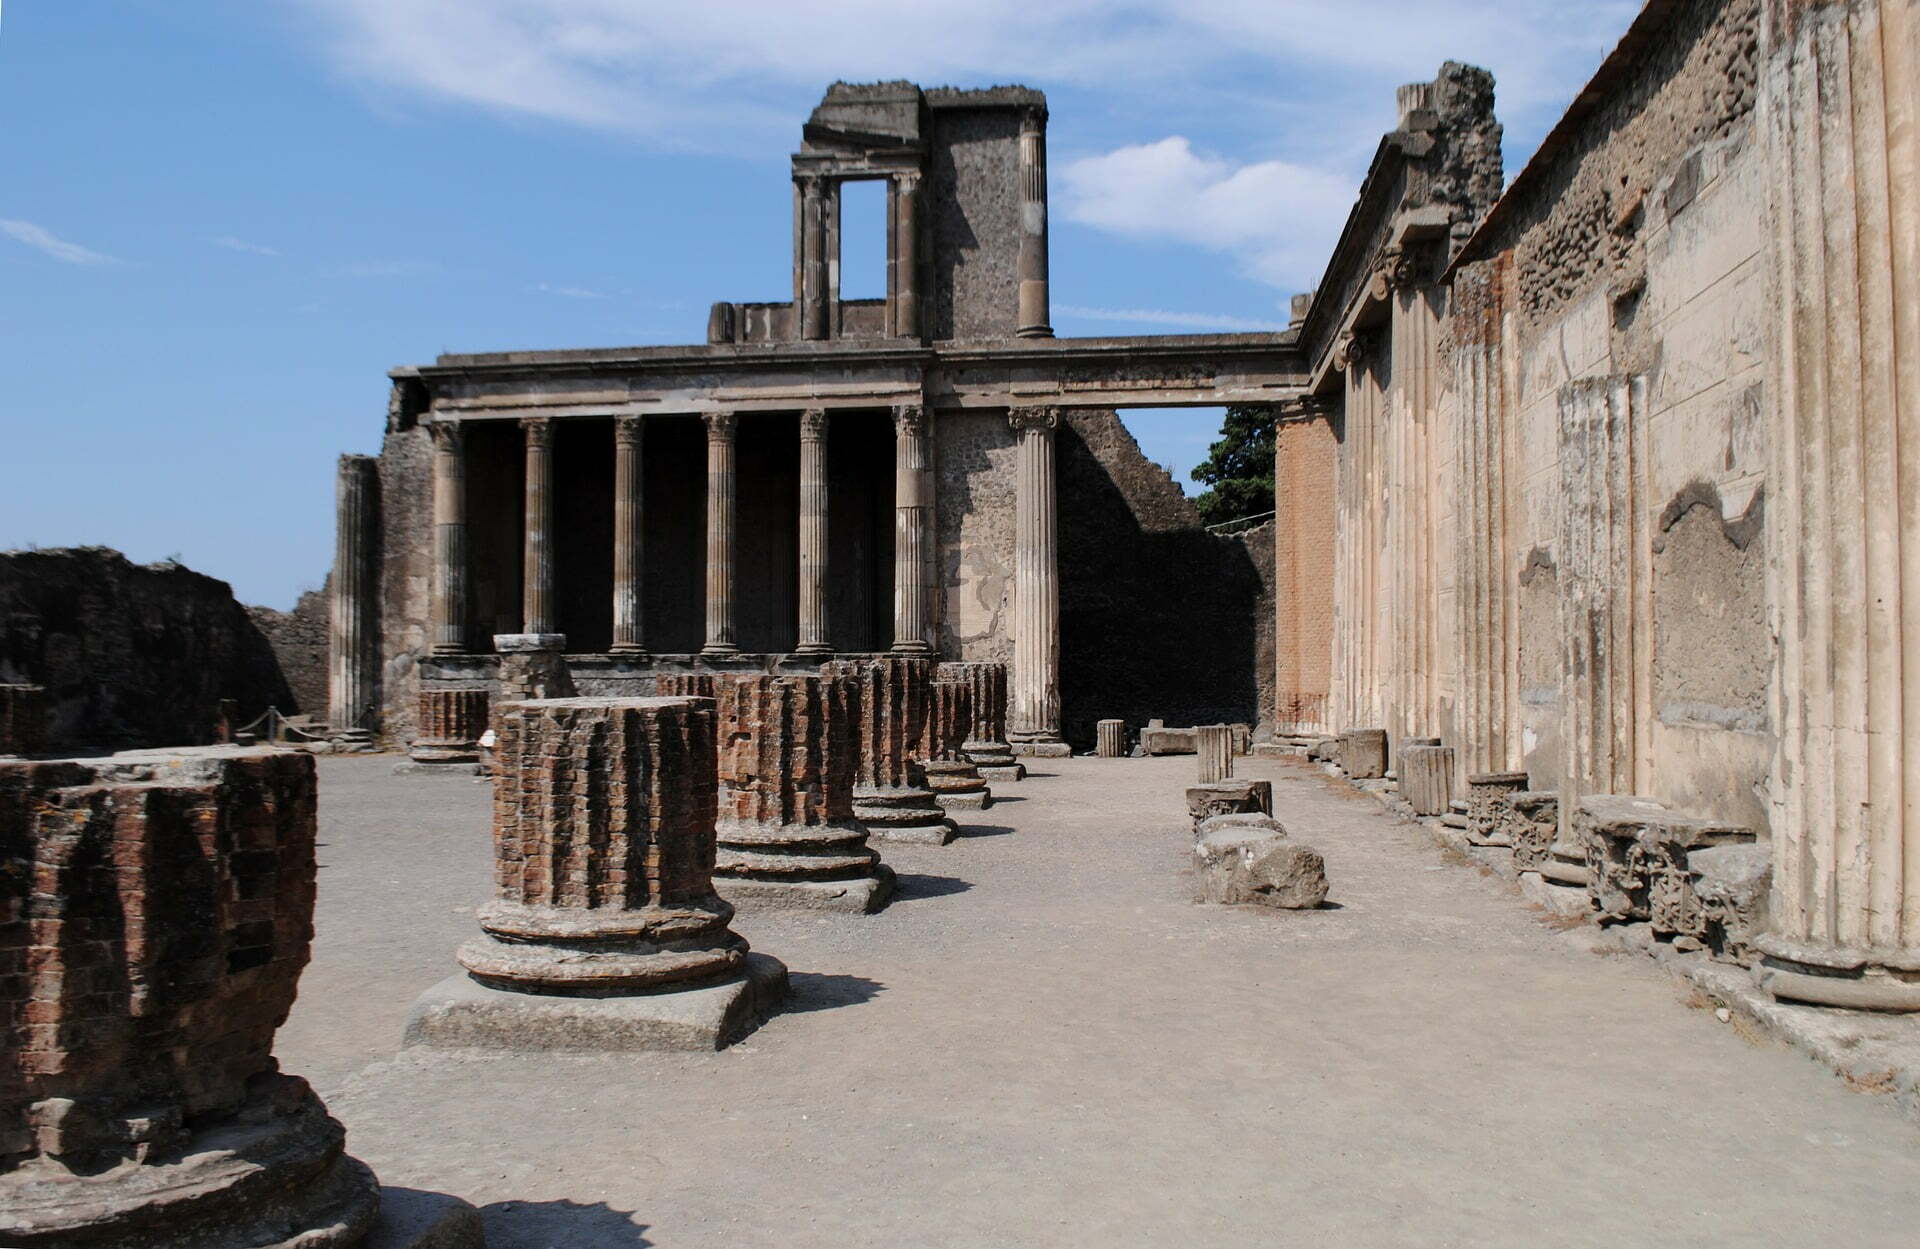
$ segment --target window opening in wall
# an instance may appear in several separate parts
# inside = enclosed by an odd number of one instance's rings
[[[845,182],[841,186],[841,253],[840,296],[842,300],[885,299],[887,292],[888,241],[887,236],[887,184],[883,180]]]

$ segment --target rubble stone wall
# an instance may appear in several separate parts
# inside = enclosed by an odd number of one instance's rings
[[[289,612],[261,606],[247,606],[246,612],[271,647],[291,692],[291,705],[280,708],[288,714],[303,713],[325,718],[329,703],[329,649],[330,609],[329,590],[325,587],[303,593]]]

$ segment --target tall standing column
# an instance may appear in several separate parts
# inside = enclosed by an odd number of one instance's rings
[[[1013,407],[1008,414],[1017,439],[1016,530],[1014,648],[1009,737],[1019,754],[1066,754],[1060,731],[1058,541],[1054,435],[1060,421],[1057,407]]]
[[[1033,108],[1022,117],[1019,141],[1019,165],[1021,181],[1021,218],[1017,266],[1018,282],[1018,337],[1051,337],[1047,225],[1047,191],[1045,149],[1045,111]]]
[[[433,472],[434,574],[432,585],[432,652],[436,654],[461,654],[467,652],[468,600],[468,546],[464,427],[458,422],[439,418],[430,425],[434,446]]]
[[[1910,0],[1811,0],[1765,7],[1758,114],[1771,187],[1773,419],[1767,501],[1770,591],[1780,650],[1772,709],[1778,744],[1770,786],[1774,870],[1769,933],[1760,940],[1762,984],[1778,997],[1849,1007],[1920,1011],[1920,596],[1920,292],[1920,108],[1913,85],[1920,73],[1920,12]]]
[[[644,429],[642,416],[621,416],[615,422],[615,488],[612,652],[640,656],[646,652],[642,601],[644,564],[643,457]]]
[[[892,652],[903,655],[931,655],[931,561],[933,496],[930,414],[921,403],[895,406],[896,451],[895,634]]]
[[[706,413],[708,460],[706,598],[706,641],[702,652],[712,656],[738,653],[735,606],[735,511],[736,489],[735,450],[737,415],[731,412]]]
[[[800,416],[799,565],[798,641],[796,654],[823,655],[832,653],[827,624],[827,587],[829,571],[828,532],[828,476],[827,449],[828,413],[823,409],[807,409]]]
[[[521,420],[525,444],[523,594],[521,633],[530,634],[551,634],[557,631],[553,609],[554,579],[551,545],[552,515],[551,473],[552,449],[552,419],[538,416]]]
[[[827,198],[824,180],[816,176],[807,176],[801,182],[801,300],[796,312],[799,318],[800,337],[807,340],[821,340],[827,337],[827,317],[828,257],[826,212]]]
[[[331,586],[330,623],[329,724],[336,734],[370,729],[376,696],[373,606],[377,592],[374,545],[377,530],[378,462],[374,456],[344,455],[339,459],[336,495],[336,552]]]
[[[917,338],[921,335],[918,276],[919,191],[921,176],[916,170],[896,174],[893,185],[894,223],[894,333],[900,337]]]

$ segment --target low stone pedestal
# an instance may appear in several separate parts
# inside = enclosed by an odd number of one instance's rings
[[[498,659],[499,702],[505,702],[572,697],[576,691],[565,658],[566,635],[562,634],[539,633],[495,634],[493,640]]]
[[[1230,779],[1192,786],[1186,790],[1187,810],[1196,830],[1202,822],[1212,817],[1230,814],[1247,814],[1272,815],[1272,788],[1270,780]]]
[[[1454,749],[1441,745],[1437,738],[1403,740],[1396,769],[1399,792],[1418,816],[1439,816],[1448,812],[1452,801],[1452,785],[1455,757]]]
[[[714,885],[720,895],[733,903],[870,913],[883,908],[893,892],[894,874],[868,845],[868,831],[853,815],[854,738],[844,693],[827,677],[750,675],[726,676],[715,682],[719,740],[717,840]]]
[[[773,1008],[784,975],[748,973],[747,943],[729,928],[734,909],[713,890],[718,763],[714,703],[705,699],[568,698],[504,703],[496,710],[498,773],[494,793],[496,899],[479,911],[482,935],[461,947],[457,956],[474,986],[456,978],[431,990],[416,1004],[406,1031],[408,1044],[521,1048],[570,1048],[682,1046],[695,1034],[717,1048],[737,1038]],[[576,1022],[618,1017],[621,1029]]]
[[[1348,730],[1342,737],[1340,764],[1351,779],[1378,779],[1384,777],[1387,769],[1387,735],[1385,730],[1375,729]]]
[[[1314,848],[1291,841],[1283,826],[1267,817],[1261,825],[1222,825],[1211,821],[1195,844],[1193,853],[1200,901],[1225,904],[1254,904],[1283,909],[1314,909],[1323,903],[1329,890],[1322,856]]]
[[[853,812],[875,841],[944,846],[954,838],[958,831],[936,799],[922,767],[912,758],[927,735],[927,722],[932,713],[933,660],[889,657],[863,661],[830,661],[821,668],[824,675],[841,679],[857,742]]]
[[[1508,846],[1512,843],[1501,823],[1502,797],[1525,790],[1528,784],[1528,774],[1524,772],[1476,773],[1467,777],[1466,817],[1465,832],[1470,844],[1486,846]]]
[[[1195,730],[1195,744],[1198,768],[1197,781],[1203,785],[1232,777],[1234,755],[1232,731],[1226,724],[1197,726]]]
[[[1096,753],[1099,758],[1120,758],[1126,754],[1126,726],[1124,720],[1112,719],[1106,719],[1096,722]]]
[[[292,1245],[322,1249],[357,1247],[375,1222],[380,1197],[371,1171],[344,1153],[344,1132],[302,1078],[281,1074],[270,1050],[309,957],[315,878],[315,767],[308,753],[205,746],[83,760],[0,763],[0,844],[11,864],[0,875],[0,1243],[22,1249],[262,1249]]]
[[[0,684],[0,756],[34,756],[47,750],[51,719],[51,706],[46,689],[40,685],[22,684]]]
[[[973,723],[961,747],[965,758],[976,766],[981,777],[988,781],[1021,781],[1027,774],[1007,738],[1007,666],[1001,663],[975,662],[941,662],[936,667],[936,680],[962,682],[970,688]]]
[[[1139,739],[1139,752],[1146,757],[1196,753],[1197,744],[1196,739],[1197,730],[1193,728],[1169,728],[1155,721],[1140,732]]]

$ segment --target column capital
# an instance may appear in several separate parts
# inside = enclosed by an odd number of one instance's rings
[[[823,442],[827,435],[829,414],[825,408],[808,408],[801,412],[799,422],[800,437],[804,442]]]
[[[552,443],[553,419],[549,417],[524,417],[518,422],[525,435],[527,445],[531,447],[550,448]]]
[[[436,418],[427,427],[437,450],[458,452],[463,449],[466,432],[465,424],[461,421]]]
[[[923,177],[922,171],[915,169],[904,169],[896,171],[893,175],[893,180],[898,190],[905,193],[912,193],[918,190]]]
[[[1371,354],[1371,343],[1367,335],[1350,331],[1341,335],[1333,349],[1331,363],[1336,370],[1346,372],[1365,365]]]
[[[922,436],[928,432],[929,414],[925,404],[897,404],[892,411],[896,433],[901,436]]]
[[[1060,408],[1051,405],[1009,407],[1008,414],[1010,424],[1017,434],[1034,431],[1050,433],[1058,427],[1060,419]]]
[[[738,413],[730,411],[705,412],[702,416],[709,442],[732,441],[737,431]]]
[[[645,417],[636,414],[619,416],[615,418],[614,430],[616,445],[638,445],[642,438]]]

